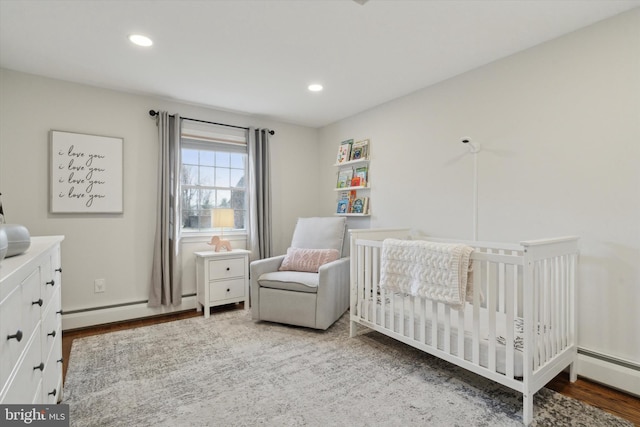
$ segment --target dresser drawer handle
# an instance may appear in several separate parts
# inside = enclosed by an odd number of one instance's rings
[[[21,330],[19,330],[15,333],[17,334],[9,335],[7,336],[7,340],[14,339],[15,339],[19,342],[22,340],[23,334]]]
[[[54,270],[57,272],[61,272],[60,273],[62,272],[62,267],[60,267]]]
[[[43,371],[45,366],[44,363],[41,362],[39,365],[34,367],[33,370],[38,370]]]
[[[51,336],[54,337],[56,336],[56,332],[55,330],[53,331],[52,332],[47,334],[47,336]]]
[[[36,305],[36,304],[40,306],[40,308],[43,304],[43,300],[42,299],[38,299],[40,300],[34,301],[33,300],[32,305]]]
[[[64,359],[65,358],[61,358],[56,361],[59,363],[63,363]]]
[[[57,390],[56,389],[52,390],[52,391],[47,394],[50,395],[51,395],[55,397],[57,393]]]
[[[52,280],[45,283],[48,285],[54,286],[55,284],[55,280]]]

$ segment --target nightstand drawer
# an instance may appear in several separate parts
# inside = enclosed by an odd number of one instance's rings
[[[209,279],[212,280],[222,279],[234,277],[243,277],[245,272],[245,258],[238,258],[214,260],[209,260]]]
[[[228,299],[244,297],[245,291],[245,282],[243,277],[238,279],[215,282],[211,282],[209,285],[210,293],[210,301],[215,302]]]

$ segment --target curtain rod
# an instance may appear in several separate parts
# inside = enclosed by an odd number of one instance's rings
[[[180,117],[183,119],[198,122],[210,124],[223,126],[241,129],[248,130],[250,128],[239,126],[226,124],[208,121],[196,119],[189,118],[185,117]],[[155,117],[159,113],[157,111],[153,110],[149,110],[149,114],[151,117]],[[268,130],[270,135],[274,135],[276,131],[272,130]],[[175,117],[172,115],[170,115],[170,117]]]

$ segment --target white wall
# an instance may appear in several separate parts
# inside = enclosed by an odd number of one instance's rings
[[[334,160],[340,140],[371,138],[371,223],[372,227],[411,226],[431,235],[472,239],[473,161],[466,146],[459,142],[462,136],[470,136],[484,147],[479,156],[479,240],[513,241],[562,235],[580,235],[579,310],[579,346],[640,364],[640,169],[640,10],[635,10],[464,74],[321,129],[320,137],[326,166],[321,179],[326,189],[335,186]],[[325,213],[331,213],[335,207],[335,192],[325,190],[323,197]]]
[[[277,253],[286,252],[296,217],[316,214],[320,204],[310,186],[319,179],[319,164],[313,161],[301,162],[304,158],[314,159],[318,148],[316,130],[255,117],[182,104],[158,98],[129,94],[35,76],[3,69],[0,73],[0,190],[7,221],[25,225],[32,235],[64,234],[66,238],[62,245],[64,274],[62,306],[65,312],[146,301],[149,287],[155,218],[157,167],[157,129],[154,121],[148,114],[149,109],[161,109],[193,118],[243,126],[269,127],[277,132],[271,137],[273,174],[274,248]],[[65,215],[48,213],[48,133],[51,129],[124,138],[124,213],[120,215]],[[184,294],[195,293],[195,266],[192,258],[185,254]],[[119,319],[93,314],[90,310],[81,323],[68,323],[69,317],[63,317],[63,323],[71,327]],[[210,236],[185,242],[185,253],[208,248],[204,243]],[[98,278],[106,278],[107,288],[106,293],[94,293],[94,281]],[[133,313],[121,312],[121,318],[152,313],[143,309]],[[179,309],[195,307],[192,297]],[[244,247],[245,241],[239,240],[236,247]],[[306,179],[291,179],[292,175]]]

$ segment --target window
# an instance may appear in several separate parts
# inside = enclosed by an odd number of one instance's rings
[[[217,126],[185,121],[182,128],[181,191],[182,232],[203,232],[239,230],[246,230],[248,196],[247,191],[247,153],[246,136],[244,131],[231,130],[227,133],[221,133]],[[222,228],[212,222],[212,210],[218,208],[234,209],[234,228]]]

